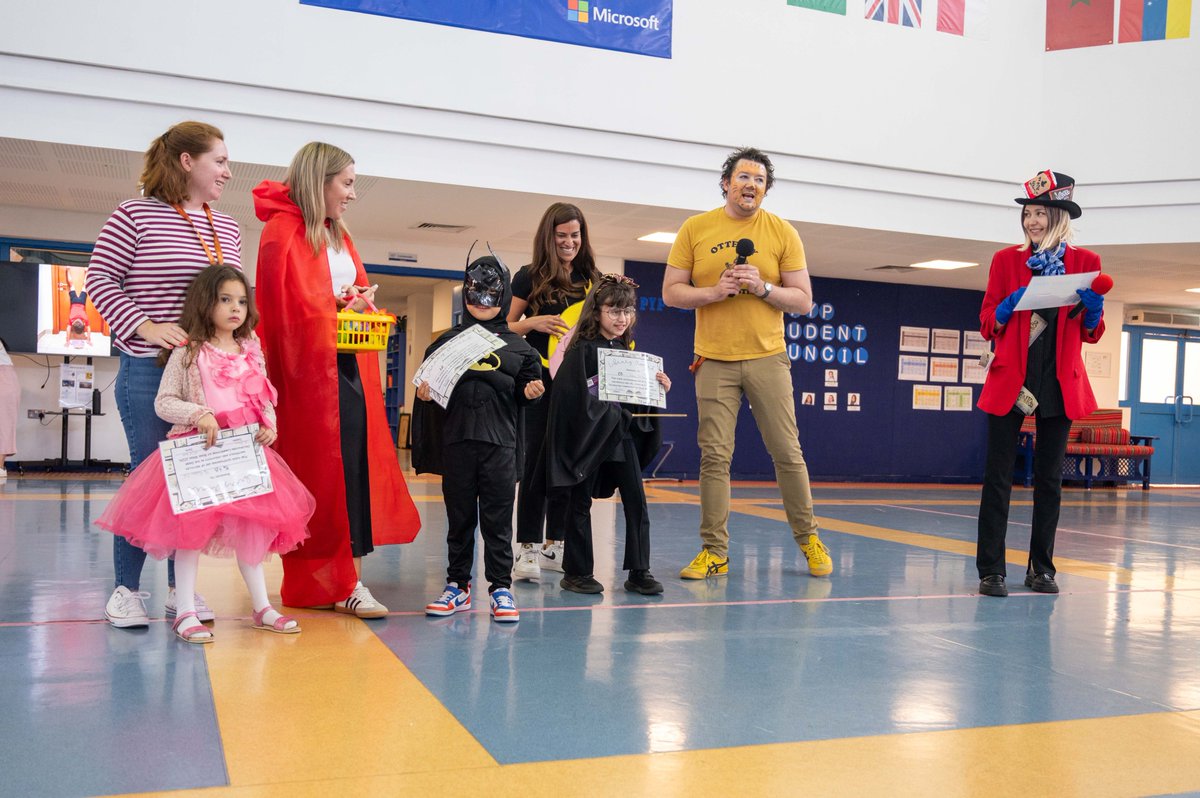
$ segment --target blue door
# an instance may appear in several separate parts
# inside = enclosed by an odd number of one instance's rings
[[[1131,433],[1156,436],[1151,478],[1153,482],[1164,484],[1200,484],[1200,420],[1195,417],[1195,399],[1200,396],[1200,333],[1193,331],[1130,327],[1128,405],[1131,409]]]

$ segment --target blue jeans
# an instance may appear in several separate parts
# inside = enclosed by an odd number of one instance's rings
[[[165,440],[171,425],[157,416],[154,405],[163,371],[157,364],[156,358],[135,358],[120,351],[118,373],[115,385],[115,401],[121,418],[130,452],[130,471],[134,469]],[[146,553],[119,535],[114,535],[113,558],[116,587],[124,586],[131,591],[138,591]],[[173,587],[175,583],[173,561],[168,562],[168,584]]]

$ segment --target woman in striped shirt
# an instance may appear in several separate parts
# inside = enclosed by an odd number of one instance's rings
[[[186,343],[186,335],[177,323],[188,286],[204,267],[221,263],[240,269],[240,232],[235,220],[208,207],[218,199],[231,176],[227,149],[220,130],[203,122],[181,122],[153,141],[146,152],[140,182],[143,198],[126,201],[117,207],[98,235],[86,276],[86,291],[111,329],[120,362],[114,393],[129,448],[131,471],[166,438],[169,425],[155,414],[154,403],[162,373],[157,354]],[[125,628],[149,625],[140,580],[146,554],[122,537],[114,536],[115,589],[106,605],[105,616],[114,627]],[[167,616],[194,603],[201,620],[212,620],[214,615],[199,596],[175,598],[173,563],[168,566]]]

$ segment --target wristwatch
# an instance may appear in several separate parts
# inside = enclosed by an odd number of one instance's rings
[[[761,294],[756,294],[757,297],[764,300],[768,298],[774,287],[769,282],[763,281],[763,290]]]

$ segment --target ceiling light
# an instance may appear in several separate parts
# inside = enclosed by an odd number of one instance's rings
[[[1196,293],[1200,293],[1200,287],[1195,288],[1185,289],[1188,292]]]
[[[910,264],[912,268],[919,268],[941,270],[952,270],[970,267],[978,266],[978,263],[970,262],[962,262],[946,260],[933,260],[929,261]]]
[[[670,232],[655,232],[640,237],[636,240],[657,243],[672,244],[676,238],[676,233]]]

